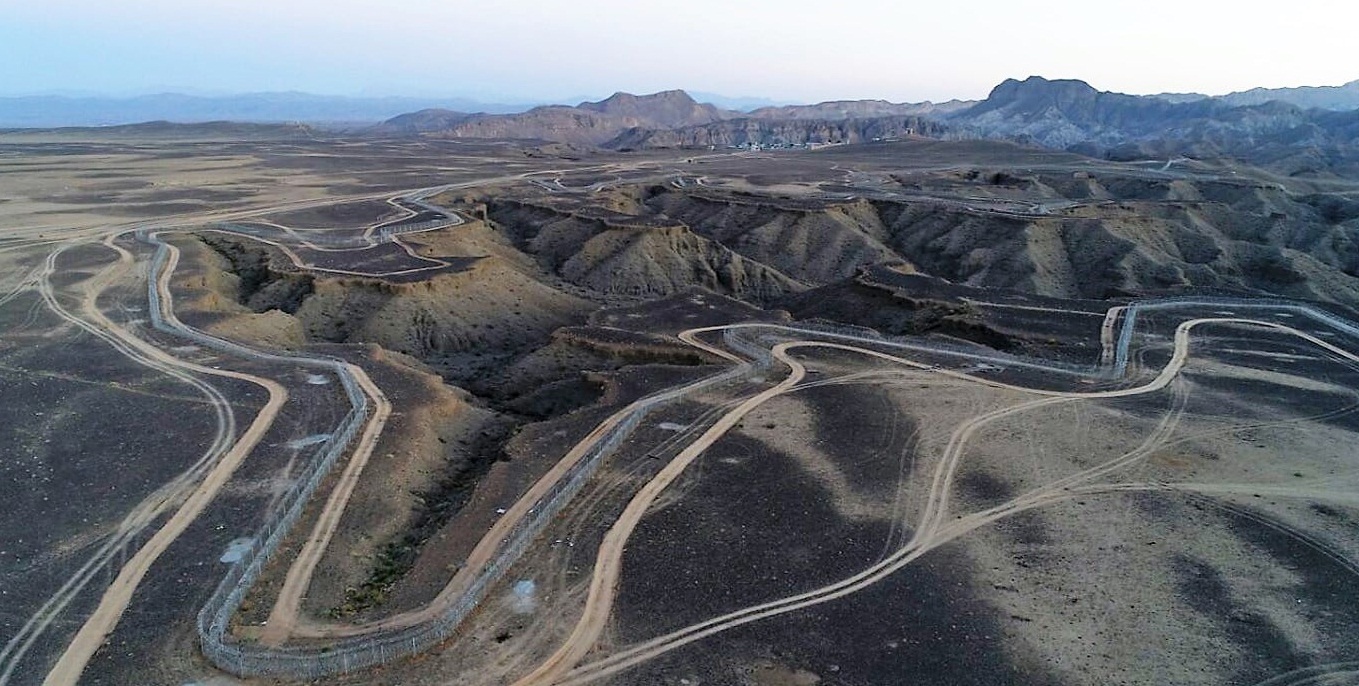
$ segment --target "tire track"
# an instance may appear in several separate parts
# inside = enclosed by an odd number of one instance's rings
[[[948,496],[967,439],[984,423],[1030,409],[1081,399],[1126,397],[1160,390],[1169,387],[1188,361],[1191,331],[1198,326],[1221,324],[1259,326],[1295,335],[1354,363],[1359,357],[1302,331],[1276,323],[1232,317],[1193,318],[1176,326],[1173,355],[1154,380],[1133,388],[1077,393],[1026,388],[940,369],[936,373],[966,378],[987,385],[1046,396],[978,416],[956,429],[936,471],[920,527],[911,541],[888,559],[857,574],[825,587],[732,613],[666,635],[572,671],[572,666],[587,654],[596,643],[610,614],[625,541],[658,494],[701,452],[750,409],[798,383],[806,369],[786,353],[794,348],[829,348],[858,353],[917,368],[928,366],[878,351],[835,343],[800,341],[775,345],[771,355],[792,370],[781,384],[752,398],[713,427],[714,431],[707,432],[663,472],[672,472],[644,487],[610,531],[597,557],[594,577],[583,613],[567,642],[536,669],[516,682],[516,686],[559,683],[572,684],[583,683],[612,674],[675,648],[739,625],[833,600],[875,583],[937,546],[1002,517],[1072,497],[1064,488],[1107,474],[1152,454],[1173,432],[1184,407],[1184,394],[1176,391],[1174,408],[1161,421],[1154,432],[1136,449],[1108,463],[1054,482],[1040,491],[980,513],[974,513],[946,523]]]

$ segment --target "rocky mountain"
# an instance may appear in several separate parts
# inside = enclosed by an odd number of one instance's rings
[[[376,129],[380,132],[403,134],[429,134],[452,138],[481,138],[536,139],[577,144],[596,145],[606,142],[626,130],[639,127],[666,129],[717,122],[735,114],[708,104],[700,104],[683,91],[673,90],[640,96],[621,92],[599,102],[585,102],[575,106],[542,106],[517,114],[465,114],[442,110],[428,110],[399,116],[385,122]]]
[[[647,126],[680,127],[713,122],[729,117],[731,113],[710,104],[700,104],[682,90],[671,90],[640,96],[619,92],[602,101],[581,103],[575,109],[596,113],[601,116],[629,123],[636,122],[633,126]]]
[[[1049,80],[1035,76],[1022,81],[1008,79],[993,89],[987,99],[952,115],[951,120],[965,125],[967,129],[983,137],[1000,137],[1035,143],[1051,148],[1066,148],[1080,144],[1110,146],[1160,134],[1192,122],[1210,118],[1229,107],[1210,101],[1174,103],[1159,99],[1099,91],[1080,80]]]
[[[1281,94],[1311,102],[1340,103],[1342,94],[1359,91],[1359,84],[1329,89],[1258,90],[1214,99],[1191,94],[1140,96],[1100,91],[1080,80],[1050,80],[1035,76],[1022,81],[1009,79],[998,85],[982,102],[894,103],[879,100],[835,101],[811,105],[767,107],[744,114],[697,102],[683,91],[675,90],[640,96],[620,92],[604,100],[571,106],[543,106],[518,114],[470,114],[434,108],[394,117],[375,130],[382,133],[447,137],[533,139],[618,149],[792,145],[868,142],[912,136],[997,139],[1115,159],[1178,156],[1235,158],[1285,174],[1346,175],[1359,173],[1359,111],[1308,108],[1270,98]]]
[[[1189,102],[1201,100],[1215,100],[1233,106],[1245,106],[1262,104],[1273,101],[1279,101],[1307,109],[1311,108],[1344,111],[1359,109],[1359,79],[1339,86],[1308,86],[1292,88],[1255,88],[1219,96],[1211,96],[1195,93],[1173,93],[1159,94],[1154,97],[1174,102]]]
[[[0,127],[58,127],[118,125],[152,121],[168,121],[182,123],[226,121],[264,123],[288,122],[360,123],[381,121],[401,113],[423,108],[447,107],[494,112],[522,111],[526,106],[500,105],[455,98],[363,97],[330,96],[293,92],[279,92],[210,97],[169,93],[124,98],[96,97],[36,96],[0,98]]]
[[[929,130],[938,134],[943,127],[926,121],[925,116],[938,118],[970,106],[971,102],[953,101],[942,103],[892,103],[882,100],[836,101],[810,105],[764,107],[746,114],[698,102],[682,90],[673,90],[647,95],[617,93],[605,100],[570,106],[543,106],[519,114],[499,115],[470,114],[442,109],[430,109],[397,116],[383,123],[376,131],[401,135],[428,134],[442,137],[539,139],[559,142],[625,148],[794,143],[860,142]]]
[[[970,101],[952,100],[941,103],[924,102],[918,103],[893,103],[883,100],[849,100],[845,101],[830,101],[812,105],[794,105],[762,108],[751,111],[747,117],[755,119],[782,120],[802,120],[819,119],[836,121],[841,120],[901,116],[912,116],[945,115],[976,104]]]
[[[450,130],[459,124],[477,116],[472,114],[441,108],[430,108],[399,115],[389,119],[374,129],[379,132],[400,135],[412,135]]]
[[[1114,158],[1183,155],[1202,157],[1232,157],[1288,174],[1317,173],[1349,174],[1359,172],[1359,148],[1354,144],[1359,127],[1359,111],[1339,112],[1303,108],[1278,101],[1238,107],[1217,98],[1179,102],[1151,96],[1136,96],[1098,91],[1082,81],[1029,78],[1023,81],[1008,80],[996,87],[985,101],[948,116],[952,136],[996,138]]]
[[[671,129],[637,127],[625,131],[603,145],[616,149],[672,148],[681,147],[725,147],[749,144],[770,145],[795,145],[841,143],[861,143],[912,135],[941,136],[948,127],[936,120],[917,116],[892,116],[863,119],[795,119],[787,120],[748,118],[731,119],[702,125]]]

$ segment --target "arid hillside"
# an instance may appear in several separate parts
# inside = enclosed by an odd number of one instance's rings
[[[10,145],[0,338],[13,492],[8,521],[18,564],[3,571],[4,610],[29,653],[0,657],[26,683],[154,683],[216,683],[224,670],[263,683],[896,683],[1240,683],[1328,679],[1356,659],[1354,458],[1359,294],[1359,184],[1336,171],[1292,175],[1227,157],[1108,158],[965,135],[963,119],[949,120],[946,141],[900,128],[915,115],[825,120],[722,118],[679,97],[617,97],[565,113],[615,128],[646,117],[675,131],[849,131],[864,143],[678,150],[426,137],[324,140],[325,131],[254,129],[262,140],[199,141],[216,127],[120,129],[92,142],[88,130]],[[990,113],[1029,126],[1116,125],[1123,102],[1063,84],[1048,118],[1027,112],[1049,101],[1031,92]],[[1280,154],[1329,157],[1305,144]],[[903,134],[870,136],[874,120]]]
[[[569,407],[576,401],[525,398],[543,388],[601,367],[589,355],[533,381],[516,371],[516,361],[541,359],[541,349],[575,349],[592,335],[561,338],[554,332],[588,324],[603,308],[638,305],[705,291],[756,308],[907,332],[939,331],[990,344],[1009,344],[972,325],[965,309],[883,287],[882,274],[907,274],[936,283],[1038,296],[1100,300],[1183,293],[1273,295],[1359,306],[1359,202],[1345,195],[1286,188],[1276,183],[1195,170],[1190,173],[1082,165],[1076,156],[1050,156],[1051,164],[1021,167],[1001,165],[847,172],[846,147],[832,154],[800,153],[789,177],[703,177],[698,182],[608,181],[597,175],[557,185],[518,183],[436,199],[479,220],[409,238],[414,253],[452,265],[423,275],[397,280],[308,272],[258,242],[220,234],[204,234],[232,275],[213,286],[217,298],[259,313],[257,336],[269,344],[371,343],[421,359],[450,381],[508,406]],[[923,143],[883,148],[905,155],[939,155],[941,145],[960,156],[1018,154],[1019,149],[990,145]]]
[[[863,267],[891,264],[959,284],[1063,297],[1105,298],[1190,289],[1223,289],[1359,304],[1358,202],[1326,195],[1296,195],[1269,184],[1243,180],[1163,180],[1077,173],[983,174],[965,169],[911,180],[920,189],[990,200],[1031,203],[1026,211],[984,209],[953,203],[858,197],[848,200],[763,197],[692,187],[681,189],[659,185],[627,189],[636,199],[626,214],[593,209],[574,198],[544,197],[493,201],[491,221],[547,273],[596,292],[651,298],[693,285],[754,303],[852,277]]]
[[[906,103],[866,100],[762,108],[745,114],[698,103],[681,90],[642,96],[619,93],[603,101],[572,106],[548,106],[513,115],[467,114],[445,110],[423,110],[396,117],[373,129],[377,133],[464,139],[537,139],[613,149],[775,147],[867,142],[916,137],[955,140],[980,139],[1003,140],[1117,160],[1188,157],[1200,160],[1229,159],[1263,167],[1284,175],[1314,178],[1351,177],[1359,170],[1359,113],[1353,105],[1354,83],[1340,88],[1259,91],[1212,98],[1192,94],[1137,96],[1099,90],[1080,80],[1034,77],[1004,80],[981,102]]]
[[[683,91],[674,90],[641,96],[620,92],[602,101],[582,103],[576,106],[545,106],[515,114],[469,114],[437,109],[419,111],[395,117],[375,129],[384,134],[428,134],[449,138],[534,139],[576,144],[597,145],[608,141],[622,131],[636,127],[667,129],[715,122],[734,115],[709,104],[700,104]]]

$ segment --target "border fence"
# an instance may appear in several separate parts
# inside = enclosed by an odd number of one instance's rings
[[[317,678],[380,664],[424,650],[448,638],[510,568],[543,529],[596,472],[604,457],[614,452],[652,410],[696,390],[736,379],[744,375],[749,365],[741,365],[690,384],[644,398],[529,510],[534,515],[521,521],[504,540],[492,563],[483,568],[453,605],[432,622],[367,636],[354,637],[326,645],[271,647],[229,640],[229,624],[263,569],[301,515],[309,500],[358,433],[372,408],[344,361],[333,358],[262,352],[199,331],[180,323],[156,287],[165,269],[169,247],[156,235],[140,234],[141,239],[156,247],[147,284],[153,328],[224,353],[258,361],[286,363],[329,371],[339,377],[352,407],[330,438],[319,446],[305,471],[283,497],[283,504],[259,529],[250,548],[232,566],[198,614],[197,627],[203,652],[216,666],[239,676]]]
[[[337,249],[357,249],[370,248],[403,235],[462,225],[466,221],[456,212],[425,202],[422,194],[404,197],[401,202],[427,212],[443,215],[442,218],[406,224],[400,219],[376,226],[372,234],[350,235],[338,235],[316,231],[305,236],[306,242],[312,245]],[[268,240],[277,240],[279,232],[276,228],[229,222],[222,222],[215,225],[217,229]]]
[[[653,394],[633,404],[627,414],[542,496],[502,542],[492,562],[481,569],[454,603],[431,622],[339,640],[330,644],[275,647],[229,640],[229,625],[264,567],[296,523],[311,498],[363,426],[372,408],[345,361],[336,358],[255,350],[190,328],[176,318],[170,303],[162,301],[157,285],[164,276],[169,247],[157,234],[138,231],[138,238],[156,247],[147,281],[151,323],[155,329],[230,355],[253,360],[284,363],[331,372],[339,378],[352,407],[328,440],[319,445],[304,471],[254,537],[251,547],[232,565],[196,618],[203,654],[217,666],[238,676],[313,679],[383,664],[424,650],[450,637],[560,511],[653,410],[693,392],[733,381],[775,364],[768,346],[742,337],[746,329],[807,334],[1023,366],[1037,366],[1034,362],[1001,353],[983,352],[960,345],[919,345],[883,336],[876,331],[804,321],[795,326],[756,323],[723,331],[723,343],[753,360],[683,386]],[[1296,302],[1214,298],[1179,298],[1131,303],[1124,315],[1113,367],[1095,369],[1095,374],[1112,375],[1124,373],[1138,311],[1183,306],[1263,308],[1300,313],[1359,338],[1359,327],[1336,315]],[[1042,367],[1050,371],[1089,374],[1091,368],[1045,362]],[[399,227],[403,233],[414,230],[411,226]]]

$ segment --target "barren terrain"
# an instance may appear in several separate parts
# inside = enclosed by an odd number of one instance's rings
[[[1359,554],[1355,407],[1359,407],[1359,257],[1347,184],[1286,179],[1230,162],[1110,162],[999,143],[918,140],[781,152],[613,153],[518,142],[372,138],[130,139],[61,132],[0,135],[0,178],[13,180],[0,212],[0,474],[6,474],[0,577],[0,684],[297,682],[419,684],[1344,683],[1355,678]]]

